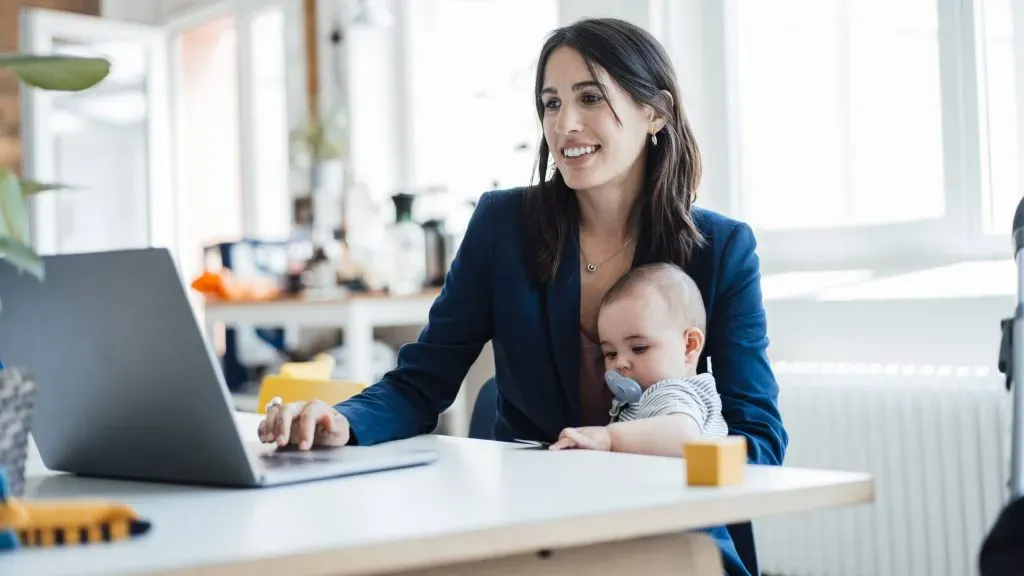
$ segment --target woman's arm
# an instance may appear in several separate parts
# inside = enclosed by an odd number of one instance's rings
[[[397,365],[377,383],[335,407],[348,421],[352,435],[351,444],[369,445],[431,432],[437,425],[438,415],[452,404],[470,367],[492,335],[492,274],[494,217],[490,191],[482,196],[474,212],[440,294],[431,307],[427,324],[415,342],[402,346],[398,354]]]
[[[755,252],[757,242],[749,225],[740,223],[732,231],[725,243],[718,269],[718,286],[709,323],[707,352],[722,401],[723,415],[732,433],[747,437],[749,461],[758,464],[782,464],[789,437],[783,425],[777,402],[779,389],[767,356],[767,325],[760,284],[759,260]]]

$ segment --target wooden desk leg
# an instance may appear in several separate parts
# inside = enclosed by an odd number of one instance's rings
[[[682,533],[548,551],[404,572],[401,576],[498,576],[528,574],[532,576],[615,574],[642,574],[646,576],[677,575],[696,576],[723,576],[724,569],[719,550],[711,538],[701,533]]]
[[[375,383],[372,374],[373,327],[365,311],[357,302],[353,302],[349,308],[344,328],[344,343],[346,351],[346,362],[350,380],[370,385]]]
[[[224,352],[223,345],[223,341],[219,336],[223,333],[221,329],[222,324],[219,320],[204,315],[203,323],[206,337],[212,352],[219,359]],[[224,324],[225,329],[228,326]]]
[[[462,437],[468,436],[469,428],[470,413],[465,381],[463,381],[458,394],[453,404],[450,408],[451,412],[451,424],[454,435]]]
[[[465,381],[463,381],[458,394],[451,406],[440,415],[439,419],[439,423],[444,425],[444,431],[449,435],[460,437],[467,437],[469,432],[469,426],[470,414]]]

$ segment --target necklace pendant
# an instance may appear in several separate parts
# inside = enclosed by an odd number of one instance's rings
[[[587,270],[592,273],[596,271],[597,267],[596,265],[587,263]]]

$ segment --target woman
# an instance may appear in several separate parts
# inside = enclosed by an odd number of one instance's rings
[[[701,173],[699,150],[682,108],[672,65],[658,42],[642,29],[618,20],[590,19],[554,31],[542,49],[536,77],[536,106],[544,131],[539,154],[539,186],[492,192],[482,195],[442,290],[417,341],[401,348],[397,367],[361,394],[335,407],[317,401],[270,407],[259,432],[263,441],[307,449],[314,445],[372,444],[432,432],[440,415],[454,400],[464,377],[486,342],[492,340],[499,397],[494,436],[501,441],[521,438],[552,442],[565,427],[607,424],[612,397],[603,380],[603,359],[595,341],[597,307],[605,291],[631,267],[654,261],[673,261],[689,273],[701,288],[707,312],[707,343],[699,369],[706,372],[710,356],[730,433],[747,437],[751,463],[781,464],[788,440],[777,407],[777,386],[766,356],[766,327],[753,234],[747,225],[692,206]],[[709,530],[717,538],[730,574],[747,574],[724,527]]]

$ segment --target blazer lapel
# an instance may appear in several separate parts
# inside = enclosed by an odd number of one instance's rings
[[[554,363],[568,405],[574,421],[578,421],[580,407],[579,384],[580,326],[579,328],[580,298],[579,256],[577,236],[573,232],[565,241],[561,262],[555,278],[547,284],[546,291],[547,307],[546,311]]]

